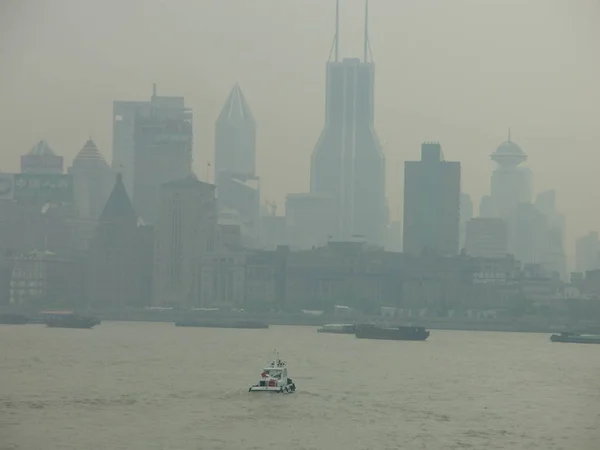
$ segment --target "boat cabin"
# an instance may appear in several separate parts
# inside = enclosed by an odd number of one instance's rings
[[[280,360],[277,360],[272,362],[270,366],[266,368],[264,368],[261,374],[261,379],[258,386],[266,386],[273,387],[277,386],[282,382],[287,383],[288,376],[287,372],[287,368],[284,362]]]

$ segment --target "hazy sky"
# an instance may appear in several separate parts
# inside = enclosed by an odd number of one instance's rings
[[[258,122],[258,167],[264,199],[276,200],[282,213],[285,193],[307,191],[309,180],[309,158],[323,125],[325,64],[333,37],[335,0],[0,0],[0,171],[17,171],[19,157],[43,137],[69,164],[90,133],[109,162],[112,154],[112,100],[148,100],[155,81],[160,95],[182,95],[195,114],[195,168],[200,177],[206,178],[206,161],[213,159],[214,121],[233,83],[239,81]],[[599,0],[370,0],[370,38],[376,69],[376,127],[387,157],[387,193],[393,218],[402,216],[403,161],[418,158],[421,141],[440,140],[447,160],[461,160],[463,169],[462,190],[472,195],[477,206],[482,195],[488,192],[492,167],[489,156],[512,128],[512,137],[528,154],[536,192],[555,187],[560,209],[567,214],[567,253],[573,254],[573,238],[600,226],[600,210],[596,202],[600,156],[600,6]],[[341,0],[341,56],[361,56],[364,0]]]

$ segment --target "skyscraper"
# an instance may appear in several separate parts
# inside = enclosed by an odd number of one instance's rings
[[[405,253],[419,254],[426,250],[443,255],[453,255],[459,252],[460,190],[460,182],[461,170],[459,162],[448,162],[444,160],[440,143],[424,143],[421,147],[421,161],[411,161],[405,162],[404,198],[404,221],[403,248]]]
[[[593,231],[584,236],[580,237],[576,240],[576,257],[575,270],[578,272],[583,272],[591,270],[596,270],[600,268],[600,242],[597,231]]]
[[[466,235],[466,230],[467,224],[473,217],[473,203],[469,194],[461,193],[460,198],[460,243],[459,248],[462,249],[465,247]]]
[[[334,199],[336,220],[336,239],[347,239],[354,235],[363,235],[369,243],[383,244],[387,216],[385,197],[385,158],[374,127],[374,65],[370,56],[370,49],[368,37],[368,0],[365,6],[365,28],[363,61],[357,58],[346,58],[339,62],[339,0],[336,5],[336,27],[333,51],[335,57],[326,64],[326,103],[325,124],[311,158],[311,193],[329,196]]]
[[[237,217],[245,244],[252,247],[257,246],[260,232],[259,228],[260,204],[260,183],[255,173],[256,122],[238,83],[235,84],[228,97],[215,124],[215,178],[220,211],[224,214]]]
[[[508,251],[508,231],[506,223],[503,219],[497,218],[480,218],[471,218],[467,223],[466,228],[465,249],[467,254],[474,257],[497,258],[502,258],[506,256]]]
[[[491,197],[493,213],[495,217],[506,218],[514,213],[517,206],[522,203],[529,203],[532,199],[532,189],[531,172],[527,167],[518,167],[527,160],[527,156],[520,146],[512,141],[509,133],[508,140],[502,143],[490,157],[498,165],[492,174],[490,198]]]
[[[166,183],[184,178],[191,173],[192,159],[192,142],[193,138],[192,123],[193,115],[191,110],[185,106],[183,97],[175,97],[157,96],[155,88],[150,102],[114,102],[113,155],[113,170],[123,173],[125,185],[139,215],[144,221],[152,223],[156,220],[161,186]]]
[[[225,171],[246,177],[253,177],[255,173],[255,167],[256,125],[254,117],[238,83],[236,83],[229,95],[219,115],[215,125],[215,179],[218,180],[220,172]]]

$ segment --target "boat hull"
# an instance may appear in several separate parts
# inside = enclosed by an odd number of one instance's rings
[[[319,333],[343,334],[355,334],[355,328],[349,329],[351,328],[345,329],[325,328],[320,328],[316,330]]]
[[[431,333],[423,328],[411,327],[385,328],[369,325],[364,326],[358,326],[355,333],[356,338],[363,339],[386,340],[418,341],[425,341]]]
[[[21,325],[29,323],[29,318],[26,316],[21,315],[17,314],[0,314],[0,324],[15,325]]]
[[[93,328],[96,324],[60,324],[49,322],[48,321],[47,326],[53,328],[60,328],[81,329],[89,329]]]
[[[550,339],[552,341],[550,342],[565,343],[588,344],[600,344],[600,336],[593,336],[589,337],[581,336],[573,336],[565,337],[557,335],[552,335]]]
[[[269,325],[264,323],[256,322],[239,322],[223,323],[215,322],[193,321],[178,321],[180,322],[175,322],[175,326],[180,327],[193,327],[216,328],[221,328],[244,329],[268,329]]]
[[[294,388],[286,386],[275,387],[263,386],[252,386],[248,389],[250,393],[271,393],[290,394],[296,391],[294,386]]]
[[[98,325],[102,322],[95,317],[90,317],[72,315],[60,316],[47,319],[47,327],[58,328],[85,329],[90,329],[97,325]]]

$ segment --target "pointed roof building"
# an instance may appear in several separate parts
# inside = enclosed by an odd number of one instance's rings
[[[90,249],[88,282],[90,306],[96,310],[110,309],[114,311],[127,306],[141,307],[148,298],[143,289],[142,278],[143,267],[147,262],[148,257],[145,247],[149,244],[142,239],[137,217],[125,188],[122,176],[119,172],[111,194],[101,214]]]
[[[225,103],[217,120],[217,122],[236,120],[247,121],[254,124],[255,120],[250,108],[238,83],[236,83],[232,89]]]
[[[63,158],[55,153],[45,140],[41,140],[28,152],[21,156],[21,173],[58,174],[63,173]]]
[[[137,224],[138,219],[132,203],[126,190],[123,180],[122,174],[118,172],[115,185],[102,212],[100,218],[100,222],[105,222],[113,220],[116,218],[129,219],[133,221]]]
[[[89,139],[82,148],[77,154],[73,161],[73,167],[85,169],[98,167],[99,168],[104,168],[108,169],[109,167],[105,159],[98,149],[97,145],[95,144],[93,140]]]
[[[238,83],[232,89],[219,115],[215,125],[215,160],[214,171],[216,184],[219,185],[219,177],[222,172],[226,172],[251,177],[255,175],[256,131],[256,125],[254,117]]]
[[[41,140],[26,154],[28,155],[47,156],[57,156],[56,154],[45,140]]]

